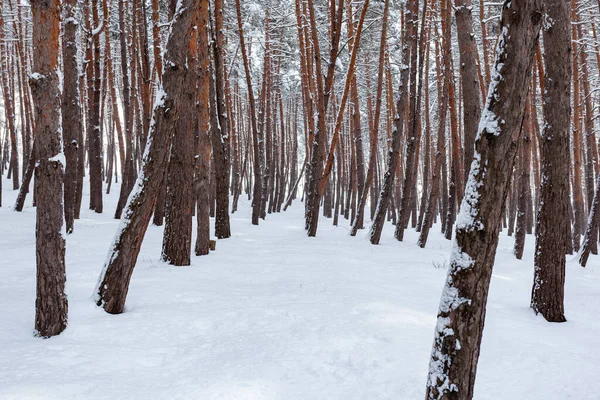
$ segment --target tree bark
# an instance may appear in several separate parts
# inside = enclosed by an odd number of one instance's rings
[[[98,213],[102,213],[103,209],[102,188],[102,168],[101,121],[100,109],[101,99],[101,87],[100,50],[99,32],[93,32],[101,27],[98,12],[98,0],[92,0],[91,2],[93,25],[92,24],[93,31],[89,33],[91,37],[93,49],[93,71],[88,69],[88,73],[93,74],[93,96],[91,104],[90,115],[91,129],[88,133],[89,147],[88,151],[90,188],[90,209]]]
[[[210,108],[209,96],[210,90],[210,40],[208,28],[209,24],[209,5],[206,1],[201,3],[199,14],[198,51],[199,78],[198,85],[197,104],[198,112],[197,125],[198,145],[196,153],[196,185],[195,190],[197,201],[197,209],[196,213],[197,223],[197,234],[195,246],[195,252],[196,256],[209,254],[210,229],[209,210],[209,169],[211,148],[210,143]]]
[[[538,214],[536,232],[536,248],[534,259],[534,281],[532,291],[531,306],[536,314],[540,313],[550,322],[566,322],[564,314],[564,292],[566,241],[570,239],[567,235],[569,192],[569,137],[570,129],[571,43],[570,33],[571,23],[571,5],[569,1],[559,0],[545,0],[547,17],[554,22],[543,29],[545,72],[544,83],[544,103],[543,107],[544,121],[541,141],[542,145],[540,203]]]
[[[62,131],[63,149],[66,161],[64,181],[64,213],[67,233],[73,232],[76,201],[78,147],[81,145],[78,140],[83,129],[79,99],[79,87],[77,57],[77,43],[76,36],[78,23],[75,18],[77,0],[65,0],[63,4],[64,17],[63,22],[64,29],[62,51],[64,84],[63,82],[62,111]]]
[[[133,122],[133,118],[131,106],[131,97],[129,67],[128,63],[126,9],[128,3],[124,0],[119,1],[119,18],[120,40],[121,71],[124,124],[124,128],[126,148],[125,164],[122,173],[122,181],[115,216],[116,219],[121,218],[122,211],[135,182],[134,149],[134,142],[132,128]]]
[[[150,127],[141,173],[124,209],[124,214],[114,241],[110,247],[108,256],[95,291],[95,302],[109,313],[118,314],[123,312],[131,276],[136,263],[144,236],[150,220],[160,185],[167,165],[167,157],[174,132],[176,128],[175,119],[187,106],[191,102],[193,107],[195,100],[195,80],[197,72],[185,67],[187,59],[197,54],[198,30],[193,28],[198,24],[200,3],[209,1],[179,0],[174,13],[165,55],[165,59],[169,61],[168,65],[163,74],[162,84],[157,91],[153,114],[153,122]]]
[[[456,228],[456,239],[450,262],[448,275],[441,299],[427,382],[427,399],[472,399],[483,330],[487,297],[497,246],[503,208],[508,190],[520,134],[534,53],[543,16],[543,0],[506,0],[503,7],[501,21],[501,31],[496,50],[496,58],[486,104],[481,119],[475,145],[475,153]]]
[[[384,177],[384,183],[379,197],[375,214],[370,232],[370,242],[373,244],[379,244],[384,224],[388,206],[391,200],[397,166],[399,159],[402,132],[404,125],[404,120],[402,117],[402,111],[405,107],[405,102],[406,98],[405,93],[408,87],[408,77],[409,73],[408,68],[403,68],[401,72],[400,81],[400,85],[398,93],[394,123],[394,129],[392,133],[392,137],[391,146],[388,152],[387,167]],[[405,28],[402,46],[401,62],[404,66],[408,62],[409,48]],[[388,0],[385,1],[384,18],[387,17]],[[384,36],[382,33],[382,41],[381,45],[384,46]],[[384,66],[380,64],[380,69]]]
[[[515,182],[518,178],[518,199],[515,199],[517,204],[517,215],[515,236],[514,253],[517,259],[522,259],[526,237],[528,216],[530,212],[530,204],[528,194],[531,194],[530,179],[531,149],[531,137],[533,133],[532,129],[531,112],[531,95],[527,102],[524,120],[522,127],[522,139],[519,146],[519,160],[518,177],[515,175]]]
[[[231,234],[229,215],[229,193],[230,173],[229,122],[227,116],[225,93],[226,78],[225,74],[224,55],[225,48],[223,18],[223,0],[215,0],[214,5],[214,25],[212,47],[213,52],[216,100],[216,110],[218,118],[218,129],[212,130],[212,138],[213,158],[215,167],[216,189],[215,228],[215,236],[219,239],[229,238]]]
[[[256,107],[252,84],[251,75],[244,37],[240,0],[236,0],[236,10],[238,30],[247,86],[248,96],[250,107],[250,119],[253,142],[254,174],[254,184],[252,198],[252,225],[259,225],[260,212],[262,197],[262,179],[264,172],[264,152],[261,148],[262,144],[262,135],[259,136],[256,117]]]
[[[66,281],[65,264],[65,241],[63,237],[63,174],[64,160],[60,127],[60,96],[58,71],[59,67],[59,47],[61,2],[57,0],[50,1],[32,0],[31,5],[33,20],[33,71],[29,83],[31,87],[35,112],[35,131],[37,159],[35,174],[36,193],[42,200],[38,203],[36,213],[36,255],[37,275],[35,329],[37,335],[44,337],[59,335],[66,327],[67,323],[68,301],[64,290]]]

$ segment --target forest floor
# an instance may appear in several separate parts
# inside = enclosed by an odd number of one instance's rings
[[[303,205],[298,201],[285,213],[268,215],[259,227],[251,226],[249,202],[242,201],[238,212],[232,215],[232,238],[218,241],[216,251],[205,257],[193,257],[190,267],[173,267],[160,262],[162,228],[150,225],[130,287],[125,314],[109,316],[90,299],[118,223],[113,217],[119,186],[105,200],[105,213],[100,215],[85,209],[90,197],[84,196],[82,216],[67,241],[67,292],[69,300],[69,327],[59,336],[45,340],[33,336],[35,293],[35,209],[29,204],[21,214],[11,210],[16,196],[5,179],[3,205],[0,211],[0,400],[9,399],[299,399],[306,400],[389,399],[423,399],[437,310],[451,245],[434,227],[426,249],[417,248],[415,231],[409,229],[402,244],[393,239],[393,227],[387,223],[380,246],[371,246],[364,231],[350,238],[348,222],[341,218],[339,228],[322,216],[317,238],[307,238],[303,228]],[[512,254],[513,239],[502,233],[490,293],[474,398],[491,400],[552,399],[598,400],[600,396],[600,322],[598,315],[600,296],[600,257],[591,257],[587,269],[579,268],[573,256],[568,257],[566,284],[566,324],[550,324],[529,309],[533,269],[533,236],[527,236],[524,261],[517,261]]]

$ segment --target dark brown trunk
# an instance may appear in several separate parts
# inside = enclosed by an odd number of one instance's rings
[[[197,54],[198,29],[194,29],[198,22],[200,4],[206,8],[208,1],[183,0],[178,2],[179,7],[175,10],[165,56],[170,62],[163,75],[162,85],[157,91],[153,115],[154,123],[151,125],[141,173],[137,180],[134,190],[128,199],[123,218],[118,229],[114,242],[110,246],[108,258],[100,277],[96,290],[95,302],[109,313],[116,314],[123,312],[130,281],[147,227],[150,220],[160,185],[167,166],[167,157],[176,125],[175,117],[183,110],[187,110],[189,104],[194,109],[197,71],[184,68],[187,59]]]
[[[197,234],[194,253],[198,256],[209,254],[210,229],[209,210],[209,169],[211,148],[210,125],[210,106],[209,102],[210,88],[210,70],[209,19],[209,11],[208,2],[203,2],[199,12],[198,39],[198,61],[199,69],[197,101],[197,132],[196,169],[195,190],[197,201]]]
[[[223,18],[223,0],[215,0],[214,5],[214,25],[212,46],[213,54],[216,101],[216,109],[218,120],[218,129],[212,129],[212,138],[213,160],[215,168],[215,198],[216,202],[215,211],[215,236],[219,239],[229,238],[231,234],[229,215],[229,193],[230,173],[229,122],[227,116],[225,93],[226,78],[225,74],[224,55],[225,50]]]
[[[91,104],[90,115],[91,129],[88,133],[89,145],[88,153],[89,157],[90,203],[90,209],[98,213],[102,213],[103,209],[102,188],[102,160],[100,104],[101,104],[101,86],[100,49],[99,32],[90,32],[93,49],[93,71],[88,68],[88,72],[93,75],[93,96]],[[91,0],[93,26],[94,31],[101,23],[98,14],[98,0]]]
[[[130,75],[129,72],[127,42],[127,32],[126,13],[129,8],[127,1],[119,1],[119,16],[120,44],[122,91],[124,123],[124,130],[126,146],[125,163],[122,173],[122,181],[115,216],[116,219],[121,218],[121,213],[135,182],[134,150],[133,127],[133,118],[131,104]]]
[[[531,95],[527,103],[524,121],[522,125],[522,139],[519,145],[519,170],[519,175],[514,178],[518,180],[517,215],[515,236],[514,253],[517,259],[522,259],[527,229],[527,225],[530,212],[530,204],[528,194],[531,194],[530,179],[531,149],[532,122],[531,119]]]
[[[501,31],[496,52],[496,59],[486,105],[482,115],[475,144],[475,153],[456,228],[456,242],[451,257],[447,280],[442,294],[430,363],[426,399],[446,400],[465,400],[472,399],[483,330],[487,297],[497,246],[503,208],[508,190],[520,134],[534,54],[543,15],[543,2],[539,0],[513,0],[504,2],[501,20]]]
[[[64,160],[60,127],[60,98],[58,70],[59,66],[60,16],[61,5],[59,0],[48,1],[34,0],[30,2],[33,19],[33,72],[29,81],[32,92],[35,111],[35,134],[37,159],[35,174],[35,190],[41,201],[37,204],[36,217],[36,255],[37,275],[35,328],[36,334],[42,337],[48,337],[60,334],[67,326],[68,301],[64,290],[66,281],[65,264],[65,241],[63,237],[63,174]]]
[[[64,30],[62,47],[64,83],[62,101],[62,112],[63,146],[66,162],[64,181],[64,210],[67,234],[73,231],[76,200],[77,174],[77,149],[80,144],[78,140],[83,129],[81,118],[81,110],[79,100],[77,53],[77,47],[76,34],[78,25],[75,16],[77,0],[67,0],[63,3],[64,17]]]
[[[543,30],[545,71],[544,84],[544,104],[543,108],[544,120],[541,142],[542,147],[541,168],[542,179],[536,231],[536,249],[534,255],[534,269],[535,273],[532,293],[531,306],[536,313],[540,313],[550,322],[566,322],[564,314],[564,292],[566,241],[570,239],[567,235],[569,192],[569,140],[571,111],[570,104],[571,68],[571,5],[569,1],[557,0],[545,0],[547,17],[553,21],[552,26]]]

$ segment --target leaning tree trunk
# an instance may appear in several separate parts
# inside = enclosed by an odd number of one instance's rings
[[[570,189],[569,182],[570,147],[569,142],[571,109],[570,105],[571,67],[571,40],[570,36],[571,22],[571,5],[569,1],[561,0],[545,0],[547,17],[554,22],[543,30],[545,70],[544,85],[544,102],[543,109],[544,121],[541,139],[541,174],[540,203],[538,211],[536,234],[536,249],[534,257],[534,269],[535,273],[532,293],[531,306],[536,313],[540,313],[550,322],[564,322],[564,287],[567,240],[571,240],[567,234],[567,224],[570,223],[568,213]]]
[[[408,121],[406,138],[404,181],[403,179],[401,196],[399,200],[400,207],[396,226],[394,236],[397,240],[402,241],[404,236],[404,231],[407,227],[411,212],[410,207],[410,202],[412,198],[415,187],[418,163],[418,154],[420,143],[420,131],[417,122],[420,112],[420,98],[417,91],[417,67],[419,43],[418,26],[418,8],[419,2],[416,0],[407,1],[407,7],[405,17],[405,22],[407,25],[407,39],[406,43],[410,46],[410,87],[408,92],[409,100]],[[402,110],[398,110],[398,114],[402,115]],[[419,83],[419,91],[421,87],[421,83]]]
[[[123,312],[130,279],[138,257],[142,242],[150,220],[160,185],[163,179],[173,134],[176,127],[175,118],[183,110],[188,109],[185,104],[190,102],[195,103],[195,82],[197,75],[196,71],[186,68],[187,59],[197,54],[197,27],[200,7],[207,7],[208,1],[179,0],[173,16],[165,57],[169,63],[163,74],[162,84],[157,91],[154,105],[153,118],[150,128],[141,172],[124,209],[124,213],[114,241],[111,245],[108,256],[95,291],[95,301],[109,313],[116,314]]]
[[[427,399],[454,399],[467,400],[472,398],[483,330],[487,298],[506,196],[509,189],[511,175],[520,136],[534,52],[538,39],[543,13],[543,0],[505,0],[503,8],[495,64],[485,107],[483,111],[476,140],[474,158],[456,226],[456,240],[450,261],[448,275],[441,299],[427,382]]]
[[[408,86],[408,69],[404,68],[401,72],[400,83],[396,106],[396,113],[394,117],[394,129],[392,134],[391,146],[388,152],[387,167],[384,177],[384,182],[379,197],[375,214],[370,232],[370,242],[373,244],[379,244],[389,203],[391,202],[392,192],[394,185],[396,171],[398,165],[404,119],[402,115],[402,110],[404,110],[406,101],[406,90]],[[402,64],[407,65],[409,49],[405,29],[404,31],[401,58]],[[387,17],[387,0],[385,4],[384,18]],[[382,35],[382,41],[381,45],[384,46],[384,35]],[[379,68],[383,68],[382,64]]]
[[[426,245],[430,229],[432,227],[435,216],[436,209],[438,208],[438,202],[440,191],[440,187],[443,183],[440,176],[443,167],[446,163],[446,155],[445,151],[446,141],[446,126],[448,106],[448,74],[439,74],[441,61],[440,59],[446,57],[447,46],[441,46],[442,50],[442,57],[436,57],[436,66],[438,73],[442,80],[441,85],[438,80],[438,104],[440,105],[438,119],[436,151],[434,161],[434,166],[432,178],[431,189],[428,198],[424,215],[423,222],[417,244],[423,249]],[[446,38],[442,40],[450,40],[450,38]],[[443,215],[443,210],[439,213]]]
[[[460,56],[460,68],[462,89],[464,106],[463,118],[464,124],[464,144],[463,169],[467,175],[472,161],[474,149],[474,144],[481,112],[480,88],[478,76],[479,64],[477,60],[478,54],[476,39],[473,33],[472,6],[471,0],[455,0],[455,11],[457,27],[459,52]],[[463,178],[466,180],[467,176]],[[462,179],[463,177],[456,177]]]
[[[119,12],[120,46],[122,87],[123,103],[123,115],[124,129],[126,145],[126,151],[125,164],[122,171],[122,180],[117,207],[115,213],[115,218],[121,218],[122,211],[133,188],[135,176],[134,157],[134,144],[132,128],[132,117],[133,111],[131,106],[130,81],[127,51],[127,30],[125,18],[127,4],[125,1],[120,1],[118,10]]]
[[[321,182],[325,157],[325,148],[327,144],[327,131],[326,127],[329,98],[334,81],[334,73],[340,39],[343,13],[343,1],[339,2],[337,12],[333,6],[330,11],[332,33],[331,37],[330,54],[325,82],[322,78],[322,67],[318,34],[316,23],[315,8],[313,0],[308,0],[308,6],[311,36],[313,42],[317,91],[317,124],[313,140],[311,144],[312,148],[309,166],[309,175],[307,191],[306,210],[305,217],[308,237],[316,236],[321,198],[320,193]],[[336,4],[332,0],[332,5]]]
[[[583,243],[581,247],[579,262],[582,267],[586,266],[588,259],[594,243],[597,241],[598,235],[598,226],[600,223],[600,173],[597,179],[593,200],[590,209],[586,231],[585,231]]]
[[[48,337],[60,334],[66,328],[68,304],[65,292],[65,241],[62,235],[63,229],[63,168],[65,163],[62,149],[59,78],[57,74],[59,67],[58,52],[59,54],[60,16],[61,7],[60,0],[31,0],[31,7],[33,22],[33,72],[30,77],[30,83],[35,111],[35,130],[37,161],[35,172],[35,190],[39,199],[36,214],[36,252],[37,274],[35,330],[40,337]]]

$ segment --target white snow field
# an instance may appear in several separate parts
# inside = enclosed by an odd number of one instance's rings
[[[303,205],[298,201],[285,213],[268,215],[258,228],[250,224],[250,206],[245,200],[232,218],[232,238],[218,241],[216,251],[205,257],[194,257],[190,267],[173,267],[160,262],[162,228],[150,226],[131,282],[125,314],[109,316],[90,299],[118,223],[112,218],[118,193],[118,184],[105,200],[105,214],[98,215],[86,210],[90,198],[84,195],[82,216],[67,241],[67,292],[69,300],[69,326],[62,334],[49,340],[33,337],[35,293],[35,211],[30,202],[21,214],[11,210],[16,194],[5,179],[3,205],[0,214],[0,399],[195,399],[326,400],[423,399],[437,310],[451,246],[435,226],[426,249],[417,248],[415,231],[409,229],[404,243],[395,241],[391,224],[386,224],[381,245],[370,245],[363,230],[357,238],[348,236],[348,222],[340,218],[341,227],[333,228],[329,219],[321,218],[317,238],[307,238],[303,228]],[[573,257],[569,257],[566,282],[566,324],[550,324],[528,308],[532,281],[533,237],[528,235],[524,260],[516,261],[512,254],[513,239],[502,234],[491,287],[475,393],[475,399],[505,400],[600,400],[600,321],[600,257],[592,257],[586,269],[580,268]]]

